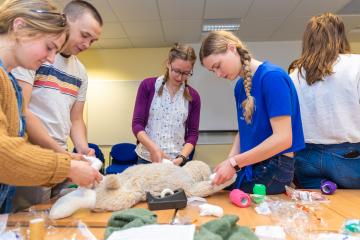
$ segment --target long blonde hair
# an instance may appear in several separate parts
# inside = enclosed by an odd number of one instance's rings
[[[56,6],[51,2],[47,0],[6,0],[0,7],[0,34],[13,34],[13,23],[16,18],[22,18],[25,23],[21,30],[20,34],[28,36],[34,36],[40,33],[57,34],[61,34],[68,31],[68,29],[65,15],[59,12]]]
[[[251,96],[252,80],[252,74],[250,68],[251,56],[249,52],[240,39],[230,32],[224,31],[215,31],[209,33],[202,43],[199,54],[200,58],[201,64],[203,64],[203,59],[213,54],[218,54],[226,52],[229,44],[235,45],[241,61],[242,67],[244,74],[243,78],[244,80],[243,82],[246,95],[246,99],[242,103],[243,110],[243,114],[245,121],[249,124],[251,123],[252,117],[255,107],[255,100],[253,96]]]
[[[170,64],[174,61],[174,60],[179,59],[186,61],[191,61],[189,62],[194,66],[196,59],[196,55],[194,50],[191,46],[183,44],[177,43],[175,43],[173,47],[170,49],[167,60],[166,62]],[[165,72],[163,81],[161,86],[158,91],[158,95],[161,96],[163,92],[164,84],[168,81],[169,77],[169,73],[170,69],[169,70],[167,66]],[[185,87],[184,96],[188,101],[192,101],[192,97],[189,91],[188,83],[186,82],[189,80],[185,80]]]
[[[324,77],[333,74],[333,64],[337,59],[339,54],[350,53],[350,46],[346,36],[345,26],[341,18],[335,14],[329,13],[324,13],[322,14],[311,18],[307,24],[303,37],[302,49],[302,53],[301,57],[292,63],[292,68],[298,68],[301,75],[304,76],[302,72],[304,69],[306,73],[306,80],[308,85],[311,85],[318,81],[322,81]]]

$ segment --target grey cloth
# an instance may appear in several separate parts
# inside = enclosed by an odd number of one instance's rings
[[[157,222],[157,216],[153,213],[150,211],[146,209],[136,208],[129,208],[131,209],[121,210],[123,211],[114,212],[110,218],[105,232],[105,239],[106,239],[110,236],[112,232],[116,231],[123,230],[134,227],[138,227],[151,224],[156,224]]]
[[[195,235],[194,240],[240,240],[238,239],[245,240],[258,240],[258,237],[253,233],[251,229],[247,227],[243,227],[236,224],[239,218],[238,216],[234,215],[226,215],[221,218],[213,220],[201,225],[199,231],[197,231]]]
[[[239,217],[235,215],[226,215],[221,218],[213,220],[201,225],[199,230],[195,233],[194,240],[258,240],[258,238],[253,232],[250,228],[240,226],[236,224],[239,219]],[[105,232],[105,240],[110,236],[112,232],[116,231],[123,230],[134,227],[140,227],[146,225],[153,224],[157,224],[157,216],[153,213],[147,209],[133,208],[122,210],[123,211],[114,212],[108,221],[108,225]]]

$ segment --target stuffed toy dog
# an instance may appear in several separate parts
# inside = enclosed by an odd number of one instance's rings
[[[180,188],[184,189],[185,193],[189,197],[193,196],[204,197],[208,196],[232,184],[236,180],[236,175],[230,180],[221,185],[212,185],[211,181],[209,178],[212,173],[210,168],[205,162],[194,160],[181,167],[167,163],[158,163],[134,165],[123,172],[119,174],[106,175],[101,182],[93,189],[82,188],[74,191],[60,198],[52,207],[50,213],[50,217],[54,219],[68,217],[80,208],[88,208],[97,211],[116,211],[130,208],[139,202],[146,200],[146,192],[150,192],[153,196],[159,196],[164,189],[169,189],[173,191]]]

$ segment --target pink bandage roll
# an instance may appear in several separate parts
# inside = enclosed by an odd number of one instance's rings
[[[229,197],[231,201],[231,202],[238,206],[242,208],[248,207],[249,206],[251,202],[250,198],[248,194],[238,189],[234,189],[230,192]]]

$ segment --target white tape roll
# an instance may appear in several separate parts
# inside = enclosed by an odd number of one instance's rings
[[[172,195],[175,193],[170,189],[166,189],[168,188],[165,189],[162,191],[160,196],[162,197],[160,198],[164,198],[166,196]]]

